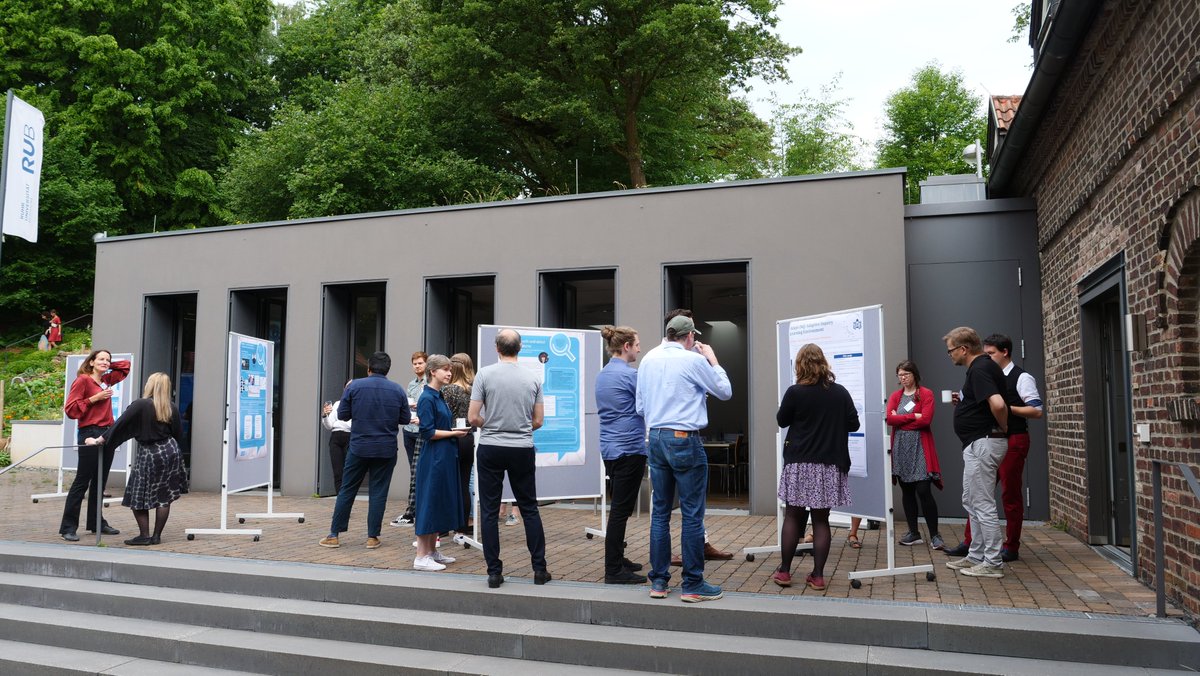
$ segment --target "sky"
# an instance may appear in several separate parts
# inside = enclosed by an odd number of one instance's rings
[[[872,145],[882,136],[884,102],[891,93],[906,86],[916,70],[936,59],[944,70],[961,69],[965,85],[985,102],[990,94],[1023,94],[1030,77],[1032,53],[1024,36],[1017,44],[1008,43],[1014,21],[1011,11],[1015,0],[786,0],[780,5],[777,32],[786,43],[805,50],[787,63],[791,83],[752,82],[746,95],[758,117],[770,121],[773,112],[770,97],[772,92],[781,104],[797,103],[803,90],[816,97],[821,88],[841,72],[840,90],[835,97],[848,100],[846,115],[856,134]]]

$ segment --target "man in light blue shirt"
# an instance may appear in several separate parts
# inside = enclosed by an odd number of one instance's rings
[[[720,599],[723,594],[721,588],[704,581],[704,518],[708,473],[707,458],[698,433],[707,426],[706,396],[711,394],[722,400],[731,399],[732,391],[730,381],[711,347],[696,340],[699,333],[691,316],[677,315],[669,320],[666,327],[666,340],[643,358],[637,377],[636,410],[644,419],[649,429],[648,459],[653,489],[650,553],[651,598],[667,598],[670,575],[670,513],[678,489],[682,522],[682,601],[696,602]]]

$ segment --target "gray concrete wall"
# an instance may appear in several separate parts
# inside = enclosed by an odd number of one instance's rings
[[[197,489],[218,490],[230,290],[267,287],[288,289],[281,490],[294,496],[314,492],[317,474],[321,294],[323,285],[386,280],[386,348],[395,360],[392,379],[404,383],[410,376],[406,355],[422,344],[425,277],[495,274],[495,315],[497,324],[536,325],[538,271],[551,269],[617,267],[616,322],[637,327],[648,350],[662,334],[664,264],[747,261],[749,270],[748,308],[752,511],[765,514],[775,511],[775,413],[777,406],[774,324],[779,319],[874,304],[884,305],[888,363],[904,357],[907,347],[902,170],[623,192],[113,238],[98,242],[95,299],[95,343],[116,350],[135,350],[141,343],[144,295],[192,293],[198,294],[192,471]],[[399,469],[394,482],[406,486],[407,470]]]

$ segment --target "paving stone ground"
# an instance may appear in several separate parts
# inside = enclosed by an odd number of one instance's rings
[[[799,585],[783,590],[768,579],[779,563],[778,555],[758,555],[752,563],[740,554],[741,548],[771,545],[776,538],[773,516],[710,515],[705,519],[711,542],[722,550],[739,552],[732,560],[707,562],[705,578],[728,591],[1025,609],[1059,610],[1128,615],[1151,615],[1155,606],[1154,593],[1080,541],[1045,524],[1026,524],[1020,560],[1009,565],[1003,579],[978,579],[957,574],[945,567],[948,557],[923,545],[896,548],[896,567],[933,563],[937,579],[928,582],[923,574],[865,579],[860,589],[851,588],[848,571],[886,568],[887,552],[881,541],[886,531],[862,531],[862,549],[845,547],[846,529],[834,530],[832,551],[826,567],[827,591],[815,592]],[[200,535],[190,542],[184,537],[185,528],[219,528],[220,494],[195,491],[176,502],[161,545],[153,549],[178,553],[404,570],[412,568],[414,530],[384,525],[380,549],[365,550],[366,501],[357,501],[340,549],[321,548],[316,542],[327,533],[334,504],[333,498],[275,497],[274,512],[304,512],[305,523],[284,519],[253,520],[240,527],[233,515],[266,511],[266,494],[229,496],[228,528],[257,527],[264,531],[258,543],[243,535]],[[53,471],[20,468],[0,477],[0,539],[94,547],[94,537],[81,532],[81,543],[66,543],[57,535],[63,499],[30,501],[31,494],[53,492],[56,483]],[[556,579],[597,583],[603,580],[603,539],[585,539],[584,527],[599,527],[599,515],[590,509],[570,509],[542,507],[549,567]],[[501,526],[502,552],[507,577],[532,577],[522,526]],[[627,557],[635,561],[648,561],[649,515],[645,512],[629,521]],[[487,573],[481,551],[463,548],[446,540],[442,550],[458,559],[448,571],[482,576]],[[106,508],[106,517],[123,534],[104,538],[104,546],[124,548],[123,539],[137,534],[131,511],[116,505]],[[941,529],[950,545],[958,542],[963,527],[951,521]],[[792,571],[800,580],[811,570],[811,559],[797,557]],[[387,521],[404,509],[402,494],[389,499]],[[673,518],[673,541],[678,544],[679,516]]]

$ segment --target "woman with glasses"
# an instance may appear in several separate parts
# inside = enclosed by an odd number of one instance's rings
[[[467,353],[456,353],[450,357],[451,382],[442,389],[442,394],[456,422],[460,419],[466,420],[470,402],[470,394],[475,374],[472,358]],[[458,533],[466,533],[469,528],[472,506],[470,481],[474,460],[474,438],[472,429],[457,440],[459,485],[463,506],[463,516],[460,524],[456,529]]]
[[[886,423],[892,427],[892,468],[893,482],[899,482],[908,531],[899,541],[900,545],[910,546],[924,543],[917,526],[918,502],[924,514],[932,548],[938,550],[944,549],[944,543],[938,529],[938,511],[930,486],[943,487],[937,453],[931,428],[934,411],[933,391],[921,386],[919,369],[914,362],[905,359],[895,369],[900,388],[890,395],[886,409]]]

